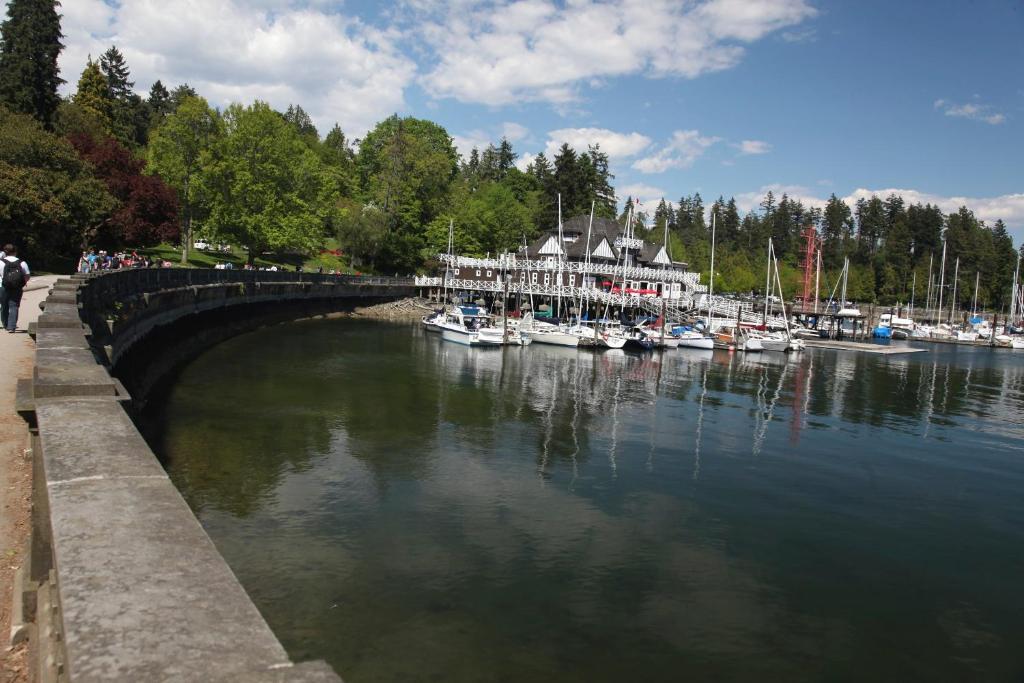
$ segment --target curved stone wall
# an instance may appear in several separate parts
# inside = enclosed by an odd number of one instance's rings
[[[122,406],[133,398],[125,385],[146,389],[178,360],[223,337],[269,320],[294,319],[412,294],[413,280],[239,271],[151,270],[123,271],[58,281],[47,300],[34,330],[37,347],[33,380],[18,385],[18,409],[33,429],[34,484],[33,537],[28,577],[34,590],[38,667],[41,680],[340,681],[324,662],[293,664],[158,462]],[[177,350],[176,360],[153,366],[171,346]],[[150,376],[135,380],[145,367]]]

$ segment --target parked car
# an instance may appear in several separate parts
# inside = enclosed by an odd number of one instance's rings
[[[204,240],[196,240],[193,245],[194,249],[204,251],[209,250],[211,245]]]

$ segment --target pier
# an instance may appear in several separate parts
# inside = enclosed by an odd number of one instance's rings
[[[861,342],[834,340],[833,339],[804,339],[805,345],[809,348],[817,348],[868,353],[879,355],[893,355],[910,353],[927,352],[927,349],[907,346],[898,346],[884,345]]]

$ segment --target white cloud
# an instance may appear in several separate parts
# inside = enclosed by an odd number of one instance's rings
[[[521,171],[526,171],[528,166],[532,163],[536,156],[535,154],[526,153],[518,156],[515,162],[515,166]]]
[[[771,151],[772,145],[768,142],[756,140],[744,140],[739,143],[732,144],[732,147],[738,150],[741,155],[758,155],[765,154]]]
[[[615,2],[576,0],[562,4],[546,0],[525,0],[499,4],[474,0],[452,3],[414,1],[407,3],[411,25],[438,56],[438,62],[422,79],[422,84],[431,95],[496,106],[527,101],[545,101],[559,106],[577,100],[580,86],[599,87],[603,80],[629,74],[694,78],[702,74],[734,67],[744,56],[744,46],[780,29],[794,26],[818,14],[805,0],[710,0],[682,3],[671,0],[622,0]]]
[[[562,144],[566,143],[579,153],[585,152],[590,145],[599,144],[602,151],[612,159],[634,156],[648,147],[651,143],[651,139],[637,132],[621,133],[601,128],[567,128],[549,131],[545,152],[550,160],[555,155]]]
[[[1015,193],[992,197],[945,196],[911,189],[892,188],[872,189],[859,188],[842,198],[852,209],[858,199],[868,199],[873,196],[884,198],[894,194],[902,197],[907,204],[930,204],[938,206],[943,212],[951,213],[966,205],[976,216],[990,226],[1000,219],[1009,226],[1018,229],[1024,228],[1024,193]],[[779,199],[785,193],[792,199],[798,199],[806,206],[824,207],[828,199],[819,197],[809,188],[798,185],[771,184],[763,186],[757,191],[738,194],[735,198],[739,209],[744,212],[756,209],[769,189]]]
[[[514,122],[504,122],[502,125],[502,135],[511,142],[515,142],[524,138],[528,135],[529,131],[525,126]]]
[[[720,141],[721,137],[703,136],[696,130],[683,130],[674,132],[670,141],[653,155],[636,160],[631,167],[644,173],[660,173],[675,168],[689,168],[711,146]]]
[[[113,6],[94,0],[75,0],[62,7],[67,46],[60,60],[63,75],[72,90],[90,52],[95,58],[113,43],[124,53],[139,91],[145,92],[151,83],[160,78],[169,88],[187,81],[215,105],[264,99],[280,110],[292,103],[301,104],[323,131],[338,121],[349,136],[359,136],[382,118],[405,107],[404,91],[414,78],[416,65],[398,50],[399,36],[395,30],[381,30],[323,7],[326,3],[312,2],[301,8],[286,0],[243,3],[239,0],[129,0]]]
[[[980,121],[992,125],[998,125],[1006,122],[1006,115],[996,111],[989,105],[973,103],[958,104],[941,99],[934,101],[934,108],[941,111],[947,116]]]
[[[481,153],[492,141],[491,136],[481,130],[474,130],[467,133],[452,135],[453,142],[458,152],[464,160],[468,160],[472,150],[474,147]]]
[[[627,197],[632,197],[635,203],[639,199],[641,204],[639,209],[653,211],[660,200],[666,195],[663,189],[641,183],[635,183],[626,185],[616,188],[616,194],[621,203],[625,201]]]

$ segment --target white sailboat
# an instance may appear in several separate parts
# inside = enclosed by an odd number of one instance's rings
[[[708,314],[707,319],[708,335],[696,330],[687,330],[680,333],[679,338],[678,348],[686,348],[708,350],[714,350],[714,337],[710,335],[712,328],[712,297],[714,273],[715,240],[716,220],[716,212],[712,211],[712,220],[711,252],[709,282],[707,297]]]
[[[570,332],[567,327],[562,326],[537,320],[531,311],[523,320],[520,326],[520,332],[536,343],[568,347],[579,347],[580,337]],[[558,304],[555,311],[560,314],[561,304],[562,278],[562,264],[564,256],[564,244],[562,228],[560,194],[558,200],[558,266],[556,281]]]
[[[443,285],[444,289],[441,309],[422,317],[421,321],[428,332],[441,332],[440,324],[445,321],[446,315],[444,307],[447,303],[447,297],[451,258],[453,249],[453,220],[450,219],[448,242],[448,259],[446,259],[444,279]]]

